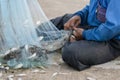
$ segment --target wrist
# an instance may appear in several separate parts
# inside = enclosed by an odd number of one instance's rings
[[[86,30],[82,31],[82,38],[85,39],[85,31]]]

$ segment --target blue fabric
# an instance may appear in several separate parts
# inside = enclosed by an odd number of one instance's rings
[[[119,4],[120,6],[120,0],[99,0],[102,7],[106,9],[106,21],[103,23],[99,21],[96,17],[96,11],[98,3],[98,0],[90,0],[90,4],[86,6],[83,10],[77,12],[73,15],[77,15],[81,16],[82,21],[81,25],[83,25],[87,24],[91,26],[95,26],[94,27],[93,29],[85,30],[83,33],[83,37],[87,40],[103,41],[106,41],[112,39],[116,39],[120,40],[120,9]]]

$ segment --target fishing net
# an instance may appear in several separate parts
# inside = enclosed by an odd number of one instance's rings
[[[69,32],[65,31],[61,31],[57,29],[55,25],[54,25],[49,21],[41,8],[41,7],[38,1],[36,0],[0,0],[0,62],[4,64],[6,64],[12,68],[26,68],[37,67],[46,65],[48,59],[47,57],[47,53],[54,51],[61,48],[67,40],[69,36]],[[39,25],[39,29],[38,27]]]

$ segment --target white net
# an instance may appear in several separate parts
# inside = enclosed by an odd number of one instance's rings
[[[47,18],[42,10],[38,1],[36,0],[0,0],[0,60],[1,62],[6,64],[12,68],[16,68],[23,67],[23,68],[36,67],[42,66],[45,64],[46,64],[47,59],[47,55],[46,53],[50,51],[54,51],[61,48],[67,40],[69,36],[69,32],[65,31],[59,31]],[[38,27],[39,25],[39,29]]]

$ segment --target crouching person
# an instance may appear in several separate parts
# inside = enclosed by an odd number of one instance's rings
[[[83,10],[77,12],[72,15],[64,15],[63,17],[59,17],[51,20],[57,27],[58,25],[58,29],[71,30],[73,30],[73,33],[70,38],[70,41],[66,43],[62,50],[62,57],[65,63],[66,63],[75,69],[79,70],[83,70],[90,67],[90,66],[99,64],[104,63],[110,61],[114,59],[120,55],[120,10],[119,5],[120,1],[118,0],[90,0],[90,4],[86,6]]]

